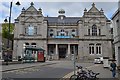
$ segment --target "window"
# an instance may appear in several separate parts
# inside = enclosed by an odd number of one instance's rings
[[[111,34],[113,34],[113,28],[111,28]]]
[[[31,43],[32,48],[33,47],[36,47],[36,43]]]
[[[94,54],[94,44],[89,44],[89,54]]]
[[[88,29],[88,35],[90,35],[90,29]]]
[[[30,46],[29,43],[26,42],[25,45],[25,47],[29,47]]]
[[[30,25],[26,28],[25,29],[25,34],[30,35],[38,34],[37,33],[37,27],[35,27],[31,25]]]
[[[29,43],[25,43],[25,45],[29,45]]]
[[[96,44],[96,54],[101,54],[101,44]]]
[[[75,34],[72,34],[73,37],[75,37]]]
[[[51,29],[50,32],[53,32],[53,29]]]
[[[61,36],[65,36],[64,33],[61,33]]]
[[[74,28],[72,31],[73,32],[75,32]]]
[[[50,35],[49,33],[50,37],[51,37],[55,36],[53,34],[53,29],[50,29]]]
[[[66,34],[63,29],[62,29],[60,33],[60,36],[65,36]]]
[[[57,31],[57,35],[58,37],[60,32],[58,31]]]
[[[72,37],[74,37],[76,36],[76,32],[73,28],[72,32],[71,36],[72,34]]]
[[[50,37],[54,36],[53,35],[53,33],[50,33]]]
[[[97,27],[98,26],[94,25],[92,27],[92,36],[97,36]]]
[[[99,29],[99,35],[101,35],[101,29]]]

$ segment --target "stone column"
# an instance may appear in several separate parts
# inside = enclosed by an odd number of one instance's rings
[[[68,49],[67,54],[67,58],[70,59],[70,44],[68,44]]]
[[[58,44],[56,44],[56,50],[55,59],[59,60],[57,59],[59,59],[58,55],[59,57],[58,50]]]

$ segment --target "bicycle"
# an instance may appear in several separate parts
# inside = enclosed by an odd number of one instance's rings
[[[81,67],[83,66],[76,66],[78,70],[77,69],[77,74],[72,75],[70,78],[70,80],[98,80],[97,75],[101,74],[99,73],[95,73],[91,70],[88,70],[86,67],[86,70]]]

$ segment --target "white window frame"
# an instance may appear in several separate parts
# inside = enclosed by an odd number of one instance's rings
[[[91,55],[95,55],[95,49],[94,44],[89,44],[89,54]],[[93,51],[92,49],[93,47]],[[91,50],[90,51],[90,49],[91,49]],[[93,54],[93,52],[94,52],[94,53]]]
[[[96,55],[102,55],[102,48],[101,44],[97,45],[99,44],[96,44]],[[98,48],[98,54],[97,51],[97,46]]]

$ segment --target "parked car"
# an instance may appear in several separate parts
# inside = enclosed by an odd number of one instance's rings
[[[101,61],[102,65],[103,63],[103,57],[99,57]]]
[[[102,64],[103,62],[103,57],[99,57],[94,59],[94,63],[96,64],[99,63],[97,64]]]

